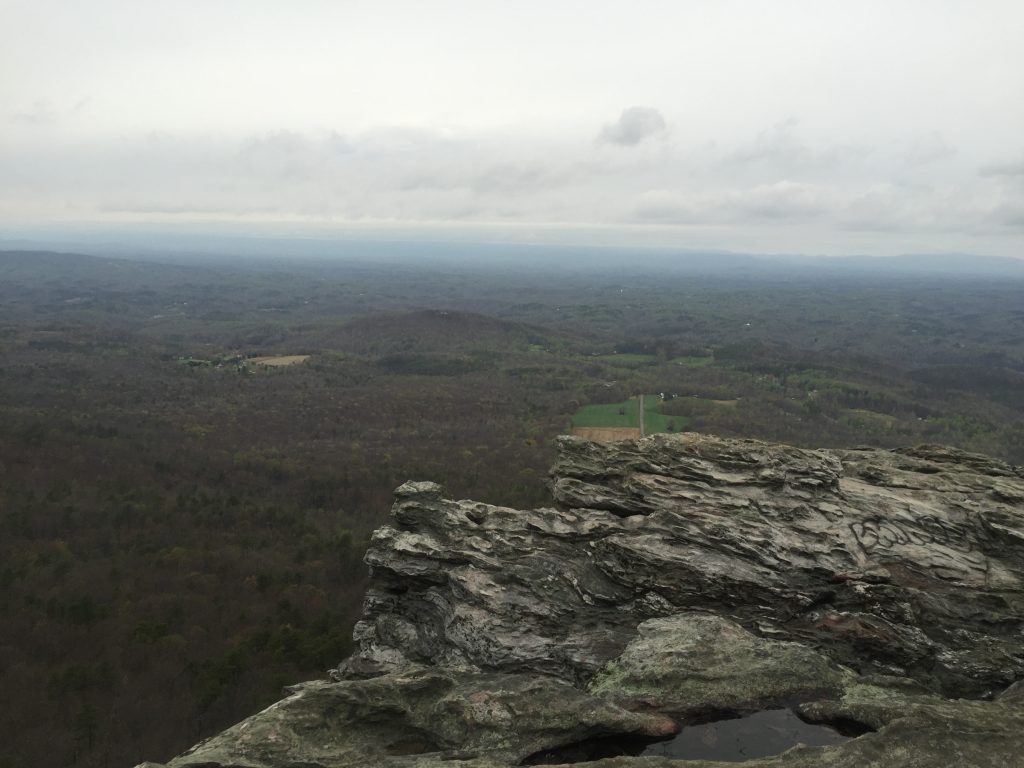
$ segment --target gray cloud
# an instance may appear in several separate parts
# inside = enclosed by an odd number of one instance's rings
[[[780,177],[787,177],[797,173],[837,174],[843,166],[865,162],[871,154],[871,150],[863,145],[830,143],[822,145],[813,145],[800,136],[800,121],[794,117],[790,117],[759,132],[752,142],[742,144],[724,155],[723,162],[737,167],[748,173],[765,173]]]
[[[50,102],[43,100],[37,100],[27,109],[15,112],[10,114],[10,118],[12,122],[28,126],[38,127],[54,125],[57,121],[57,112]]]
[[[995,177],[1013,177],[1024,176],[1024,159],[1021,160],[992,164],[984,166],[979,171],[982,176]]]
[[[952,247],[953,235],[1007,239],[1020,225],[1021,200],[1014,185],[977,173],[977,168],[947,152],[924,164],[907,163],[908,142],[892,142],[845,155],[833,145],[802,140],[793,121],[729,142],[688,144],[666,135],[654,151],[609,152],[598,143],[492,133],[385,129],[350,134],[279,129],[234,139],[222,136],[160,133],[57,150],[45,140],[10,148],[0,147],[0,214],[23,218],[61,202],[72,215],[189,221],[197,217],[237,218],[241,221],[301,220],[403,226],[447,222],[461,226],[611,226],[633,233],[647,228],[710,233],[703,244],[722,248],[736,242],[761,249],[792,248],[802,232],[819,232],[818,249],[835,252],[844,237],[864,251],[870,237]]]
[[[485,13],[471,0],[450,0],[444,15],[411,0],[375,4],[316,2],[317,13],[297,14],[270,0],[212,3],[157,4],[112,0],[72,3],[38,0],[4,4],[0,38],[0,228],[28,221],[143,221],[147,215],[185,224],[204,217],[253,223],[257,218],[338,222],[456,222],[477,227],[614,227],[624,243],[640,229],[663,228],[672,244],[701,231],[708,246],[840,250],[846,242],[861,252],[889,251],[898,243],[935,250],[976,248],[1020,256],[1019,224],[1024,198],[1024,100],[1005,98],[1024,89],[1020,36],[1024,5],[1018,0],[990,0],[982,14],[970,3],[903,0],[897,15],[885,3],[789,2],[744,4],[744,23],[737,25],[735,3],[658,3],[658,13],[640,13],[625,0],[603,3],[597,15],[585,1],[496,3]]]
[[[801,183],[785,180],[770,184],[758,186],[736,195],[734,203],[741,218],[771,219],[780,221],[795,220],[804,220],[826,215],[833,209],[828,190],[812,184]]]
[[[599,135],[601,141],[623,146],[634,146],[648,139],[666,134],[667,124],[662,114],[654,108],[636,106],[624,109],[616,122],[607,124],[602,129]]]
[[[71,120],[79,118],[88,113],[92,102],[91,97],[83,97],[71,102],[67,102],[56,104],[47,99],[36,99],[29,105],[8,113],[7,117],[12,125],[25,129],[50,128],[65,125]]]
[[[745,222],[778,223],[808,221],[834,212],[834,192],[826,187],[784,180],[778,182],[750,187],[728,188],[690,193],[661,190],[650,191],[641,195],[630,217],[632,220],[651,223],[678,224],[740,224]]]
[[[1015,204],[1010,203],[999,206],[993,212],[992,218],[996,223],[1007,227],[1024,229],[1024,200]]]
[[[956,150],[947,143],[939,131],[931,131],[915,138],[911,143],[906,156],[908,164],[915,165],[924,165],[948,158],[956,154]]]
[[[730,155],[731,160],[741,163],[753,163],[769,160],[773,161],[781,159],[791,162],[801,162],[810,155],[808,148],[796,135],[798,119],[791,117],[760,132],[751,144],[737,150]]]

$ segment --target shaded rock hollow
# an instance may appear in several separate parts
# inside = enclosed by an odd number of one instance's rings
[[[550,484],[557,508],[519,510],[447,498],[434,483],[406,483],[397,490],[391,523],[375,532],[367,556],[373,576],[355,638],[358,650],[324,681],[302,685],[285,700],[170,762],[172,766],[397,765],[513,765],[542,751],[606,736],[666,737],[679,725],[712,712],[746,712],[787,705],[808,720],[853,723],[875,731],[836,747],[800,747],[747,765],[1024,766],[1024,697],[1006,689],[1024,677],[1024,476],[1019,469],[986,457],[934,445],[904,450],[806,450],[754,441],[685,434],[603,445],[562,437]],[[621,756],[600,765],[677,765],[664,759]]]

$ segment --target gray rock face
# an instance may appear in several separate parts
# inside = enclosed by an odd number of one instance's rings
[[[367,558],[375,575],[356,634],[360,650],[344,665],[343,676],[372,674],[411,661],[433,664],[470,664],[486,669],[548,673],[579,683],[620,652],[643,620],[698,609],[727,616],[759,635],[809,643],[858,672],[907,675],[939,691],[969,696],[1004,687],[1024,676],[1024,478],[1018,470],[984,457],[932,446],[905,451],[817,451],[687,434],[605,445],[563,437],[550,485],[562,509],[518,510],[444,499],[438,485],[409,483],[399,489],[392,526],[376,531]]]
[[[750,766],[1024,766],[1024,699],[1016,682],[1024,677],[1024,474],[990,458],[948,449],[814,451],[685,433],[605,446],[564,437],[550,483],[558,508],[524,511],[446,498],[433,483],[407,483],[397,490],[392,524],[376,531],[366,558],[374,573],[355,637],[359,649],[332,674],[335,681],[308,684],[278,704],[171,762],[175,766],[242,766],[469,765],[510,765],[553,750],[551,759],[567,759],[557,748],[601,736],[653,738],[707,714],[790,706],[806,720],[848,723],[877,730],[835,747],[797,747],[779,757],[749,762]],[[600,765],[679,765],[665,759],[620,756]]]
[[[678,716],[700,716],[708,712],[742,711],[755,707],[765,709],[791,702],[838,694],[856,679],[855,674],[828,661],[825,657],[802,644],[758,638],[727,619],[707,614],[677,614],[670,617],[648,620],[639,626],[637,635],[620,656],[608,662],[588,684],[591,692],[631,708],[666,710]]]
[[[514,764],[532,753],[570,741],[577,741],[595,733],[668,737],[679,729],[669,717],[656,714],[635,714],[549,676],[482,673],[466,669],[420,667],[361,681],[335,683],[313,682],[294,687],[292,695],[257,715],[203,743],[171,765],[245,766],[249,768],[398,765],[407,764],[418,755],[430,755],[428,759],[461,765],[472,764],[486,755],[488,761]]]

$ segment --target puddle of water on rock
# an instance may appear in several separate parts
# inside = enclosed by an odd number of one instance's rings
[[[824,746],[840,744],[850,739],[829,726],[804,722],[788,708],[762,711],[740,717],[685,726],[677,736],[670,740],[650,744],[639,754],[644,755],[693,760],[701,759],[737,762],[776,755],[800,743],[810,746]]]

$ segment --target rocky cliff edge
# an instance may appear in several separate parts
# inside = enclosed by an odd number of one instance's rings
[[[605,445],[563,437],[550,483],[556,507],[526,511],[446,498],[438,484],[412,481],[398,488],[391,523],[375,531],[367,556],[373,576],[355,638],[358,650],[326,679],[295,686],[285,699],[169,762],[173,768],[346,768],[350,766],[499,766],[570,763],[594,766],[714,766],[715,743],[688,752],[649,746],[676,743],[701,723],[762,713],[830,726],[837,735],[819,742],[800,731],[780,754],[751,758],[745,766],[1024,767],[1024,548],[1024,471],[987,457],[933,445],[903,450],[813,450],[687,433]],[[770,738],[754,729],[728,758],[756,755]],[[704,726],[705,743],[727,731]]]

